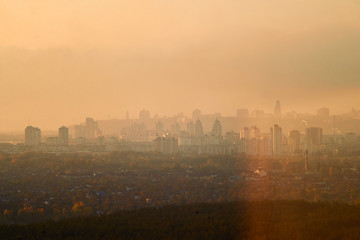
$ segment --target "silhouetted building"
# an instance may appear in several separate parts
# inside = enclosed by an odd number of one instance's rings
[[[240,139],[240,134],[238,133],[236,133],[232,131],[228,132],[227,131],[224,137],[224,142],[228,144],[238,144],[238,143]]]
[[[164,126],[162,122],[158,121],[155,123],[155,129],[156,135],[161,136],[161,134],[162,134],[164,130]]]
[[[213,124],[212,130],[212,134],[217,137],[222,137],[222,129],[220,121],[217,119],[216,119]]]
[[[39,128],[31,126],[27,126],[25,130],[25,145],[33,146],[40,145],[41,143],[41,130]]]
[[[316,127],[310,127],[306,129],[305,133],[306,139],[310,145],[321,145],[323,142],[323,132],[322,128]]]
[[[248,139],[252,138],[251,137],[250,131],[248,127],[244,127],[240,132],[240,138]]]
[[[264,156],[268,156],[272,154],[272,140],[269,133],[265,133],[260,136],[259,145],[259,147],[260,155]]]
[[[280,101],[277,100],[274,108],[274,115],[279,116],[281,115],[281,108]]]
[[[61,127],[60,127],[58,131],[59,137],[59,144],[62,145],[68,145],[69,141],[69,129],[67,127],[63,126]]]
[[[178,122],[173,122],[171,125],[171,132],[174,134],[179,134],[181,130],[181,127]]]
[[[159,152],[172,154],[178,151],[178,140],[175,138],[168,136],[164,137],[159,137],[154,140],[154,151]]]
[[[139,119],[140,121],[145,123],[150,120],[150,112],[147,110],[144,109],[140,111],[139,114]]]
[[[255,110],[253,111],[252,111],[251,115],[253,116],[251,117],[260,118],[264,118],[265,116],[265,112],[262,110]]]
[[[86,126],[85,124],[86,130],[86,138],[89,139],[95,139],[95,135],[97,128],[97,122],[95,122],[93,118],[86,118],[86,124],[85,122]]]
[[[197,120],[195,124],[195,137],[202,137],[204,134],[203,126],[200,120]]]
[[[271,129],[270,131],[272,136],[272,145],[273,155],[281,155],[282,153],[282,128],[277,125],[274,125]]]
[[[289,137],[289,145],[291,146],[293,154],[294,153],[295,153],[299,152],[300,148],[300,144],[301,136],[300,132],[296,130],[294,130],[290,132]]]
[[[194,121],[198,120],[201,116],[201,111],[199,109],[195,109],[192,113],[192,120]]]
[[[190,120],[187,124],[187,132],[189,136],[194,136],[195,132],[195,126],[193,122],[191,121]]]
[[[252,126],[250,129],[250,137],[252,138],[259,139],[260,137],[260,132],[259,128],[255,127],[257,126]]]
[[[86,126],[79,124],[80,125],[75,125],[74,128],[74,134],[75,138],[85,138],[86,136]]]

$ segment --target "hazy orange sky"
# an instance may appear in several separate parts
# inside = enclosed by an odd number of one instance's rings
[[[96,119],[123,118],[128,110],[131,117],[137,117],[139,109],[146,108],[153,114],[170,115],[180,112],[190,114],[193,109],[200,108],[204,113],[220,112],[224,115],[235,115],[236,108],[262,109],[271,112],[277,99],[281,101],[284,112],[294,111],[315,113],[316,109],[324,106],[329,107],[332,113],[343,113],[360,106],[360,0],[272,0],[228,0],[224,1],[216,0],[102,0],[0,0],[0,131],[21,130],[29,123],[46,130],[83,121],[85,117],[91,116]]]

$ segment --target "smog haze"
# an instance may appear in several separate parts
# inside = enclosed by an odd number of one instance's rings
[[[360,107],[359,98],[360,80],[360,3],[354,0],[334,1],[286,0],[264,1],[235,0],[221,1],[214,0],[170,1],[161,0],[151,1],[114,1],[77,0],[49,1],[45,0],[11,1],[1,0],[0,5],[0,107],[2,112],[0,120],[0,131],[21,130],[29,123],[40,126],[44,129],[56,129],[62,125],[68,125],[82,121],[89,115],[97,119],[124,118],[128,110],[131,118],[136,118],[140,109],[149,109],[152,115],[172,115],[182,111],[188,115],[197,107],[206,113],[219,112],[224,115],[235,115],[237,108],[262,109],[269,112],[273,111],[275,101],[280,99],[284,112],[294,111],[315,113],[320,107],[329,107],[332,113],[344,113]]]

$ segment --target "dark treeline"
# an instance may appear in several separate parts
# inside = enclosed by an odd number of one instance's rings
[[[202,203],[179,206],[166,206],[159,208],[148,208],[130,211],[122,211],[117,213],[99,217],[93,216],[79,218],[63,219],[58,222],[51,221],[26,225],[6,225],[0,226],[0,239],[7,239],[360,239],[360,206],[335,203],[296,201],[282,201],[277,201],[239,202],[217,203]]]

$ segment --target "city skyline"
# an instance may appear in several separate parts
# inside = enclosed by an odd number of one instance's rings
[[[56,238],[155,239],[360,239],[360,178],[360,0],[225,0],[0,0],[0,239]]]
[[[182,129],[178,122],[171,122],[171,129],[165,129],[160,119],[150,119],[148,111],[142,110],[139,114],[139,122],[133,122],[130,126],[122,128],[120,132],[104,136],[98,122],[91,118],[87,118],[84,124],[72,126],[71,131],[65,126],[60,127],[57,136],[47,136],[42,139],[41,129],[28,125],[25,130],[25,142],[21,141],[15,144],[11,141],[0,145],[1,151],[16,153],[32,150],[46,152],[91,152],[104,153],[118,150],[127,151],[160,152],[168,154],[199,154],[224,155],[243,154],[254,156],[285,156],[309,154],[343,154],[350,151],[355,153],[358,148],[360,136],[352,132],[323,134],[323,127],[310,127],[306,124],[304,133],[294,129],[285,134],[280,126],[276,123],[267,130],[262,131],[255,125],[243,127],[239,132],[233,130],[222,132],[223,127],[218,117],[200,114],[198,110],[193,111],[192,119],[186,119],[186,130]],[[200,117],[208,124],[213,120],[211,130],[205,132]],[[280,102],[276,103],[275,115],[280,114],[279,108]],[[155,124],[155,128],[148,128],[150,123]],[[195,125],[192,120],[197,119]],[[324,121],[323,116],[318,116]]]
[[[262,109],[257,109],[239,108],[228,114],[224,114],[221,112],[204,112],[197,108],[187,113],[176,111],[172,115],[154,113],[142,107],[138,112],[131,114],[127,111],[121,116],[108,114],[106,117],[100,118],[93,117],[98,114],[88,115],[84,114],[85,117],[82,117],[77,120],[65,122],[61,121],[57,121],[45,124],[40,119],[22,119],[24,124],[16,128],[0,128],[0,133],[13,132],[18,132],[23,130],[24,126],[30,126],[34,125],[39,126],[46,131],[55,131],[60,125],[71,126],[82,123],[86,124],[86,118],[90,117],[100,121],[119,120],[133,120],[131,121],[141,120],[141,112],[145,111],[148,115],[149,119],[166,118],[177,118],[182,116],[190,119],[194,118],[194,112],[198,110],[200,115],[209,116],[220,116],[224,118],[239,118],[239,111],[246,111],[249,119],[268,118],[278,118],[282,119],[303,117],[305,118],[310,116],[319,117],[325,112],[326,118],[332,118],[338,116],[343,116],[360,112],[360,110],[354,109],[354,108],[340,114],[333,113],[330,108],[324,107],[316,109],[313,113],[292,111],[277,113],[276,114],[274,109],[270,110],[269,112]],[[281,102],[277,100],[274,106]],[[358,119],[355,117],[349,117],[353,119]]]

